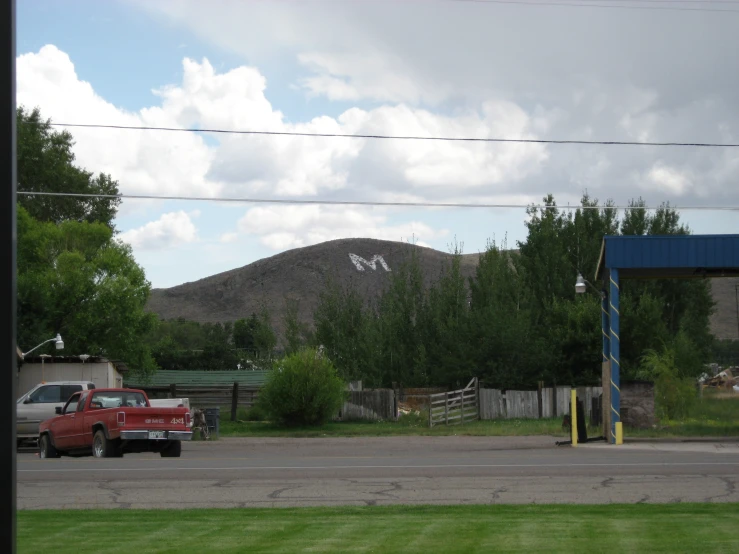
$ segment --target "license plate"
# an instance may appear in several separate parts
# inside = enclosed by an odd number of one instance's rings
[[[149,439],[164,439],[165,437],[165,431],[149,431]]]

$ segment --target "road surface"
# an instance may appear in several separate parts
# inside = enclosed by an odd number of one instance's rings
[[[317,439],[247,438],[185,443],[179,460],[150,454],[130,454],[121,459],[66,458],[42,461],[33,453],[18,454],[18,509],[263,507],[412,504],[567,503],[598,504],[620,502],[739,502],[739,443],[715,444],[629,444],[617,447],[601,443],[557,447],[551,437],[450,437],[329,438]]]

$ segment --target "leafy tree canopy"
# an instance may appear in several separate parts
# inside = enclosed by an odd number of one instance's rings
[[[72,150],[74,143],[72,135],[67,130],[57,131],[50,125],[50,120],[43,120],[38,108],[30,111],[21,106],[17,110],[17,162],[18,190],[38,192],[119,195],[118,184],[110,175],[102,173],[96,175],[75,165],[75,156]],[[61,197],[19,194],[18,201],[32,217],[41,221],[57,223],[69,221],[102,223],[112,229],[121,198]]]

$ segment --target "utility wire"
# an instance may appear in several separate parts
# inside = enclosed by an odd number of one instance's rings
[[[635,209],[656,210],[662,207],[632,206],[598,206],[560,205],[552,206],[528,204],[488,204],[454,203],[412,202],[348,201],[334,200],[280,199],[250,198],[217,197],[159,196],[152,195],[76,193],[17,191],[19,195],[38,196],[96,198],[164,200],[222,202],[256,203],[261,204],[288,204],[297,205],[301,204],[318,205],[353,205],[399,207],[415,207],[474,208],[510,208],[517,209],[521,208],[554,209],[604,209],[631,210]],[[663,206],[670,209],[684,211],[739,211],[739,206]]]
[[[152,131],[207,133],[249,135],[288,136],[305,137],[340,138],[374,139],[389,140],[410,140],[464,142],[499,143],[568,144],[619,146],[662,146],[739,148],[739,143],[659,142],[615,141],[563,140],[528,139],[457,137],[394,135],[384,135],[297,132],[287,131],[261,131],[165,127],[64,123],[49,123],[53,126],[66,127]]]
[[[710,12],[739,13],[737,9],[714,8],[671,6],[645,6],[621,4],[602,4],[598,3],[564,2],[559,1],[555,2],[507,0],[445,0],[458,3],[499,4],[538,6],[558,6],[581,7],[609,9],[629,9],[659,11],[677,11]],[[612,2],[622,2],[630,0],[606,0]]]

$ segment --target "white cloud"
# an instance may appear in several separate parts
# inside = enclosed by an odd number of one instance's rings
[[[542,145],[499,144],[495,145],[429,141],[375,141],[351,139],[267,136],[217,135],[217,145],[209,145],[197,134],[73,128],[79,164],[90,169],[112,173],[124,193],[215,197],[248,195],[299,197],[343,191],[348,198],[363,190],[407,192],[421,196],[448,197],[462,190],[491,186],[496,194],[514,191],[516,182],[539,171],[549,155]],[[63,122],[253,130],[340,134],[392,134],[425,136],[480,137],[512,136],[532,139],[546,124],[547,114],[537,113],[534,117],[513,102],[491,99],[456,116],[445,116],[402,104],[366,110],[355,107],[336,117],[320,116],[305,122],[288,123],[281,112],[274,110],[265,95],[266,80],[256,68],[243,66],[219,74],[208,61],[184,59],[182,84],[163,86],[154,91],[161,103],[133,114],[117,108],[97,95],[90,84],[80,80],[68,55],[49,44],[36,53],[24,54],[18,58],[18,97],[21,104],[40,107],[44,116]]]
[[[348,208],[331,206],[304,205],[295,206],[258,207],[248,210],[238,223],[238,228],[241,233],[258,236],[263,244],[274,250],[280,250],[306,246],[340,238],[371,238],[396,241],[410,240],[414,237],[425,245],[431,240],[448,235],[447,229],[437,230],[424,223],[416,221],[399,224],[388,224],[386,216],[371,208],[365,209]]]
[[[163,133],[76,128],[70,129],[75,139],[75,153],[79,164],[91,170],[109,173],[120,182],[121,191],[127,193],[146,193],[215,196],[219,192],[203,178],[210,164],[213,152],[198,135],[184,133]],[[31,109],[39,106],[42,116],[56,122],[91,124],[180,126],[178,114],[159,109],[145,110],[138,114],[119,109],[99,96],[88,82],[79,80],[69,56],[52,45],[46,45],[39,52],[20,55],[17,60],[17,102]]]
[[[690,178],[686,173],[671,167],[658,164],[649,171],[647,175],[647,182],[666,192],[670,193],[673,196],[683,196],[692,186]]]
[[[119,239],[130,244],[136,249],[147,250],[162,250],[197,241],[198,237],[197,228],[190,218],[199,216],[199,211],[189,214],[183,211],[162,214],[158,220],[150,222],[141,227],[124,232],[119,235]]]
[[[295,60],[301,67],[294,80],[308,95],[360,105],[363,123],[343,128],[372,129],[385,134],[415,130],[452,134],[459,127],[465,134],[504,137],[532,134],[544,138],[673,142],[738,142],[739,106],[735,100],[739,74],[735,52],[739,44],[733,21],[714,13],[695,20],[675,11],[641,12],[637,19],[631,9],[597,10],[589,8],[442,2],[427,11],[414,2],[298,2],[230,3],[218,11],[195,0],[163,0],[153,3],[134,0],[137,5],[197,33],[200,37],[260,65]],[[479,199],[478,194],[527,194],[539,198],[550,191],[560,198],[578,197],[585,188],[603,198],[613,197],[621,203],[640,194],[651,204],[669,200],[677,182],[668,177],[645,178],[658,161],[693,179],[681,198],[686,203],[713,198],[739,202],[739,189],[732,183],[739,160],[737,150],[618,147],[559,145],[537,151],[530,146],[499,150],[494,144],[479,148],[454,145],[439,148],[391,142],[383,145],[367,144],[351,162],[346,188],[360,180],[375,189],[378,196],[409,192],[438,200],[463,187],[467,202]],[[463,119],[489,102],[498,107],[497,115]],[[419,108],[432,110],[431,124],[413,125],[413,118],[422,119]],[[518,109],[528,118],[522,125],[514,116]],[[405,119],[398,114],[403,105],[413,116]],[[378,101],[390,104],[372,111]],[[624,29],[628,29],[629,42],[623,43]],[[507,125],[489,126],[501,118]]]
[[[222,234],[219,240],[223,243],[227,243],[226,244],[235,242],[238,238],[239,237],[238,233],[231,232]]]

